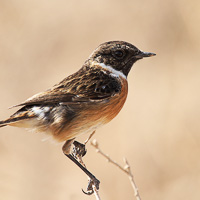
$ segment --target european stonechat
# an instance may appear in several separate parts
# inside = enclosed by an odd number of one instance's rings
[[[81,134],[91,132],[112,120],[121,110],[127,98],[128,88],[127,76],[135,62],[145,57],[150,57],[156,55],[152,53],[143,52],[131,44],[123,41],[112,41],[101,44],[90,56],[85,62],[80,70],[66,78],[46,91],[37,94],[28,99],[24,102],[15,106],[21,106],[21,108],[7,119],[3,121],[0,121],[0,127],[8,125],[12,126],[29,128],[40,132],[44,132],[50,134],[58,141],[66,141],[63,150],[66,155],[76,162],[70,154],[69,149],[70,145],[75,138]],[[87,173],[91,173],[85,169],[84,170],[93,180],[92,174]]]

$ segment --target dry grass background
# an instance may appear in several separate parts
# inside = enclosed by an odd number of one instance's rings
[[[1,94],[0,113],[0,119],[6,118],[17,109],[7,110],[9,106],[19,103],[36,93],[47,89],[68,75],[78,70],[89,55],[100,43],[111,40],[124,40],[134,44],[140,49],[157,53],[156,57],[145,59],[136,64],[129,75],[129,95],[126,103],[120,114],[110,123],[97,131],[95,137],[99,142],[102,149],[117,161],[122,163],[122,157],[126,156],[130,163],[143,200],[200,199],[200,128],[199,124],[200,114],[200,69],[199,65],[200,49],[200,16],[199,12],[200,2],[196,0],[191,1],[181,0],[174,1],[170,0],[163,1],[155,0],[94,1],[90,0],[79,1],[55,0],[46,1],[42,0],[29,1],[25,0],[0,0],[0,90]],[[43,135],[28,132],[22,129],[9,127],[0,129],[0,200],[44,200],[61,200],[94,199],[94,196],[88,197],[81,192],[81,188],[85,188],[87,184],[87,177],[63,155],[61,149],[62,144],[58,144],[47,141],[42,143]],[[100,193],[102,199],[133,199],[133,192],[126,176],[103,159],[88,145],[88,152],[84,160],[90,170],[101,180]],[[79,137],[79,141],[83,141],[87,136]]]

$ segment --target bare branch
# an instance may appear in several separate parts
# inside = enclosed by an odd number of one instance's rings
[[[129,179],[134,191],[135,196],[137,200],[141,200],[141,198],[139,194],[139,191],[135,182],[134,179],[130,166],[127,159],[125,158],[124,157],[124,161],[126,165],[125,165],[124,169],[128,175]]]
[[[99,145],[97,141],[95,140],[94,139],[91,143],[91,145],[95,148],[97,153],[101,154],[103,157],[107,159],[107,161],[111,163],[117,167],[121,170],[128,175],[132,188],[133,188],[136,199],[137,200],[141,200],[141,199],[138,189],[134,180],[133,174],[132,174],[130,166],[126,158],[124,158],[125,165],[124,167],[120,166],[117,162],[113,160],[99,148]]]
[[[95,134],[96,130],[94,130],[89,136],[84,143],[86,145],[93,135]]]
[[[101,200],[100,195],[99,197],[99,192],[94,184],[92,185],[94,193],[94,194],[96,198],[96,200]]]

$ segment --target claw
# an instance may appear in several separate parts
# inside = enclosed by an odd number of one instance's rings
[[[95,192],[92,190],[93,191],[89,191],[85,192],[82,188],[82,192],[87,195],[91,195]]]
[[[93,184],[95,186],[98,191],[100,182],[99,180],[95,178],[96,179],[91,180],[93,179],[90,179],[88,184],[87,191],[86,193],[82,188],[82,192],[87,195],[92,195],[94,192],[94,190],[92,186]]]

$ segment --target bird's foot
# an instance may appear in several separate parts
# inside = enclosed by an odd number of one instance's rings
[[[99,186],[100,182],[96,177],[91,178],[93,179],[90,178],[87,189],[87,192],[85,192],[82,188],[83,193],[87,195],[92,195],[94,193],[94,189],[93,186],[97,189],[95,190],[99,190]]]

